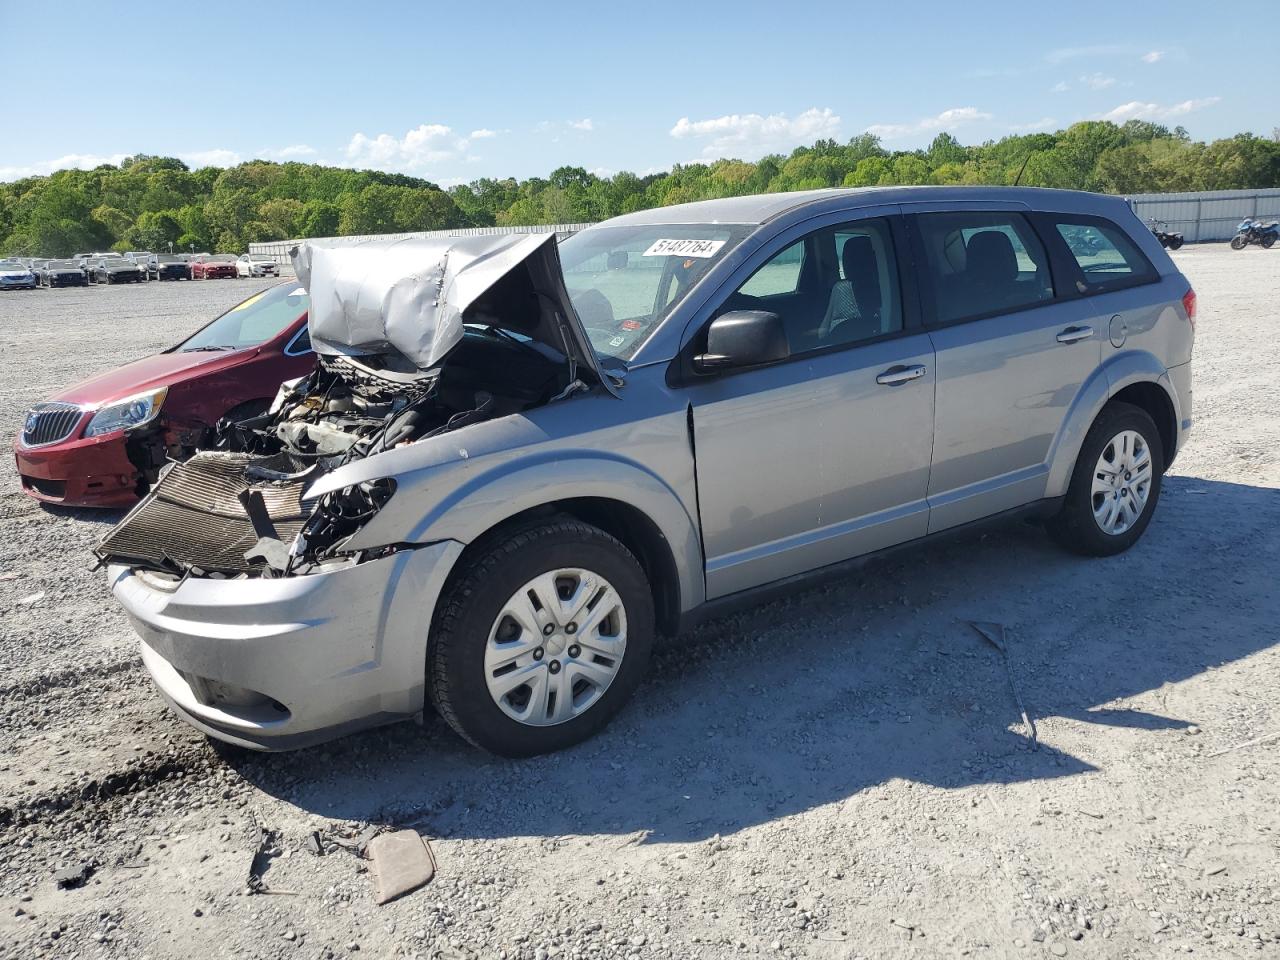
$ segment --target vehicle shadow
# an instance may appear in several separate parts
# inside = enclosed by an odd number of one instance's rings
[[[1146,751],[1201,720],[1178,711],[1171,685],[1277,644],[1280,568],[1280,490],[1169,476],[1164,503],[1142,542],[1127,554],[1102,560],[1068,556],[1031,525],[1020,525],[901,553],[844,580],[711,623],[663,647],[633,702],[600,737],[557,755],[522,761],[496,759],[467,746],[430,713],[424,725],[398,724],[290,755],[232,754],[228,760],[249,782],[301,808],[329,818],[412,824],[434,835],[470,838],[611,834],[644,840],[698,840],[856,797],[894,778],[939,789],[1070,777],[1098,769],[1087,746],[1099,737],[1122,737],[1125,750]],[[971,627],[970,620],[1005,624],[1009,663]],[[1040,748],[1031,750],[1011,688],[1011,680],[1039,728]],[[1082,736],[1076,723],[1096,725]]]

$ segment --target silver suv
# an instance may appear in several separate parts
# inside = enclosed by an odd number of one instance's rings
[[[492,752],[518,757],[563,748],[601,730],[641,682],[655,637],[812,575],[847,572],[858,558],[992,518],[1035,515],[1066,548],[1098,557],[1127,549],[1143,534],[1157,506],[1163,474],[1190,431],[1194,291],[1123,200],[1081,193],[1001,188],[893,188],[804,192],[706,201],[625,215],[562,240],[526,235],[302,247],[294,261],[310,295],[315,372],[283,386],[267,414],[221,427],[216,445],[172,469],[99,546],[114,592],[142,635],[142,657],[164,696],[190,722],[215,737],[267,750],[292,747],[435,707],[461,736]]]

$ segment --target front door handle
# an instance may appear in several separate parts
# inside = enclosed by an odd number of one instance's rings
[[[924,376],[927,368],[923,365],[903,366],[899,365],[886,370],[877,376],[876,383],[883,385],[898,385]]]
[[[1092,337],[1093,333],[1092,326],[1075,326],[1066,328],[1057,335],[1057,342],[1065,344],[1072,344]]]

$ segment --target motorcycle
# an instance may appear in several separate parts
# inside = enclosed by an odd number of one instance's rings
[[[1161,228],[1167,225],[1164,221],[1148,220],[1149,228],[1164,248],[1178,250],[1184,244],[1184,235],[1179,232],[1171,232]]]
[[[1280,237],[1280,223],[1273,221],[1266,223],[1250,218],[1246,218],[1237,227],[1237,233],[1230,242],[1231,249],[1240,250],[1255,242],[1265,248],[1271,248]]]

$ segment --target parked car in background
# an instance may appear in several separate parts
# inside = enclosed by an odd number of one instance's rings
[[[246,253],[238,258],[236,262],[237,277],[263,277],[279,275],[279,267],[273,258],[260,254],[250,254]]]
[[[158,270],[157,255],[149,252],[135,251],[131,251],[124,254],[124,258],[136,263],[143,269],[144,275],[144,279],[150,280],[156,277]]]
[[[45,271],[50,260],[46,259],[33,259],[27,264],[36,277],[37,285],[41,286],[45,285]]]
[[[157,267],[156,280],[174,280],[190,278],[190,267],[185,257],[181,255],[169,254],[159,254],[157,258]]]
[[[294,265],[313,297],[310,331],[319,362],[310,376],[284,386],[270,412],[177,466],[97,547],[113,591],[142,637],[141,659],[173,709],[208,735],[256,748],[288,748],[422,711],[429,702],[462,738],[500,755],[524,756],[568,747],[601,730],[638,687],[655,637],[813,576],[849,571],[866,556],[992,518],[1041,518],[1058,542],[1081,555],[1114,556],[1139,540],[1158,506],[1162,476],[1190,433],[1195,292],[1124,199],[1068,191],[1000,188],[914,187],[800,192],[711,200],[624,215],[557,242],[550,236],[419,239],[332,248],[302,245]]]
[[[149,488],[168,459],[185,457],[206,441],[221,417],[241,417],[263,412],[282,381],[306,374],[314,363],[306,328],[307,294],[293,281],[263,290],[223,314],[171,349],[88,379],[35,406],[29,411],[14,448],[22,490],[36,499],[55,504],[100,507],[128,506]]]
[[[219,254],[217,255],[202,255],[195,258],[190,262],[190,279],[235,278],[237,274],[236,269],[236,256],[229,254]]]
[[[68,286],[87,286],[88,280],[85,270],[74,260],[50,260],[43,269],[44,284],[50,288]]]
[[[30,267],[15,259],[0,260],[0,290],[27,289],[35,289],[40,285],[37,277]]]
[[[146,278],[144,269],[133,261],[117,256],[100,259],[95,262],[94,273],[95,282],[106,284],[131,283],[143,282]]]

